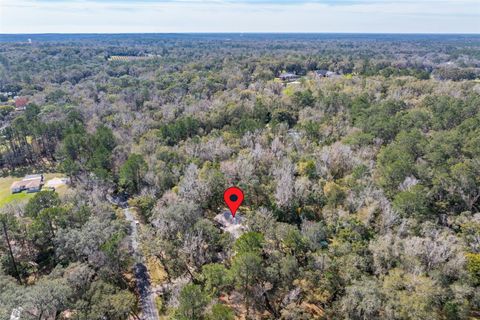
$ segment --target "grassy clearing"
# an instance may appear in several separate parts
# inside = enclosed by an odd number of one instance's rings
[[[150,275],[152,285],[154,286],[159,285],[165,282],[167,278],[167,275],[160,262],[159,262],[157,258],[153,257],[148,257],[147,260],[146,265]]]
[[[15,194],[11,194],[10,187],[13,182],[19,180],[19,178],[15,177],[8,177],[4,178],[0,178],[0,207],[2,207],[7,204],[9,203],[26,201],[35,195],[32,193],[28,193],[24,192]]]
[[[29,199],[35,194],[31,193],[28,193],[24,192],[16,194],[10,194],[10,191],[8,187],[7,190],[7,196],[4,196],[4,190],[0,191],[0,207],[2,207],[9,203],[18,202],[25,202]]]
[[[18,203],[27,201],[35,195],[35,193],[29,193],[23,192],[15,194],[11,194],[10,188],[11,184],[15,181],[21,180],[23,178],[15,177],[4,177],[0,179],[0,207],[2,207],[9,203]],[[50,173],[44,175],[46,181],[50,180],[50,179],[58,177],[62,177],[63,175],[59,173]],[[64,185],[55,190],[61,195],[67,191],[68,187]]]

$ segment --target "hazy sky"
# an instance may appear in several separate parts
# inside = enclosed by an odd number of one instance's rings
[[[480,33],[480,0],[306,0],[302,1],[286,0],[275,1],[271,0],[142,0],[138,1],[122,0],[0,0],[0,33],[82,33],[175,32],[341,32],[408,33]]]

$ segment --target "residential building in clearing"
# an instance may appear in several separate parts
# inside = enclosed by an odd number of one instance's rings
[[[301,77],[293,73],[281,73],[279,76],[279,78],[283,81],[294,81],[299,79]]]
[[[44,183],[44,178],[42,174],[38,174],[36,175],[28,175],[24,177],[25,178],[20,181],[16,181],[12,183],[11,188],[11,194],[18,193],[23,191],[27,191],[27,193],[39,192],[41,189]]]
[[[335,72],[327,70],[321,69],[313,71],[313,74],[318,77],[328,77],[328,78],[337,76],[338,74]]]

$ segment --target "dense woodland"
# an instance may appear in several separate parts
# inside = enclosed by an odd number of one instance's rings
[[[0,319],[9,319],[14,308],[23,310],[21,319],[62,319],[95,320],[138,319],[141,313],[132,273],[132,251],[129,226],[120,209],[107,201],[107,194],[125,194],[141,219],[141,250],[159,262],[166,276],[156,304],[163,319],[479,319],[480,315],[480,81],[480,36],[295,35],[258,35],[186,35],[38,36],[29,44],[12,36],[0,43],[0,90],[28,98],[27,110],[15,111],[5,96],[0,104],[0,166],[5,176],[36,172],[63,172],[71,178],[70,190],[63,196],[51,191],[40,191],[26,203],[11,203],[0,209]],[[245,231],[238,239],[220,229],[212,218],[225,211],[222,192],[232,184],[243,188],[246,197],[239,214],[244,218]],[[285,71],[302,76],[298,83],[287,84],[275,78]],[[133,61],[108,61],[111,55],[150,57]],[[319,69],[334,71],[338,76],[327,78],[315,76],[310,72]]]

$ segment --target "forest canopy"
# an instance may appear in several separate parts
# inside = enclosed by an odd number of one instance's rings
[[[480,313],[480,37],[473,35],[204,35],[39,35],[28,44],[12,35],[0,40],[0,166],[4,176],[59,172],[69,178],[70,186],[65,194],[43,189],[23,202],[13,202],[0,207],[0,320],[18,311],[23,319],[129,319],[143,316],[145,294],[138,274],[148,272],[155,311],[163,319],[477,319]],[[224,211],[223,191],[230,186],[240,187],[245,195],[235,230],[222,225]],[[139,270],[139,254],[145,271]]]

